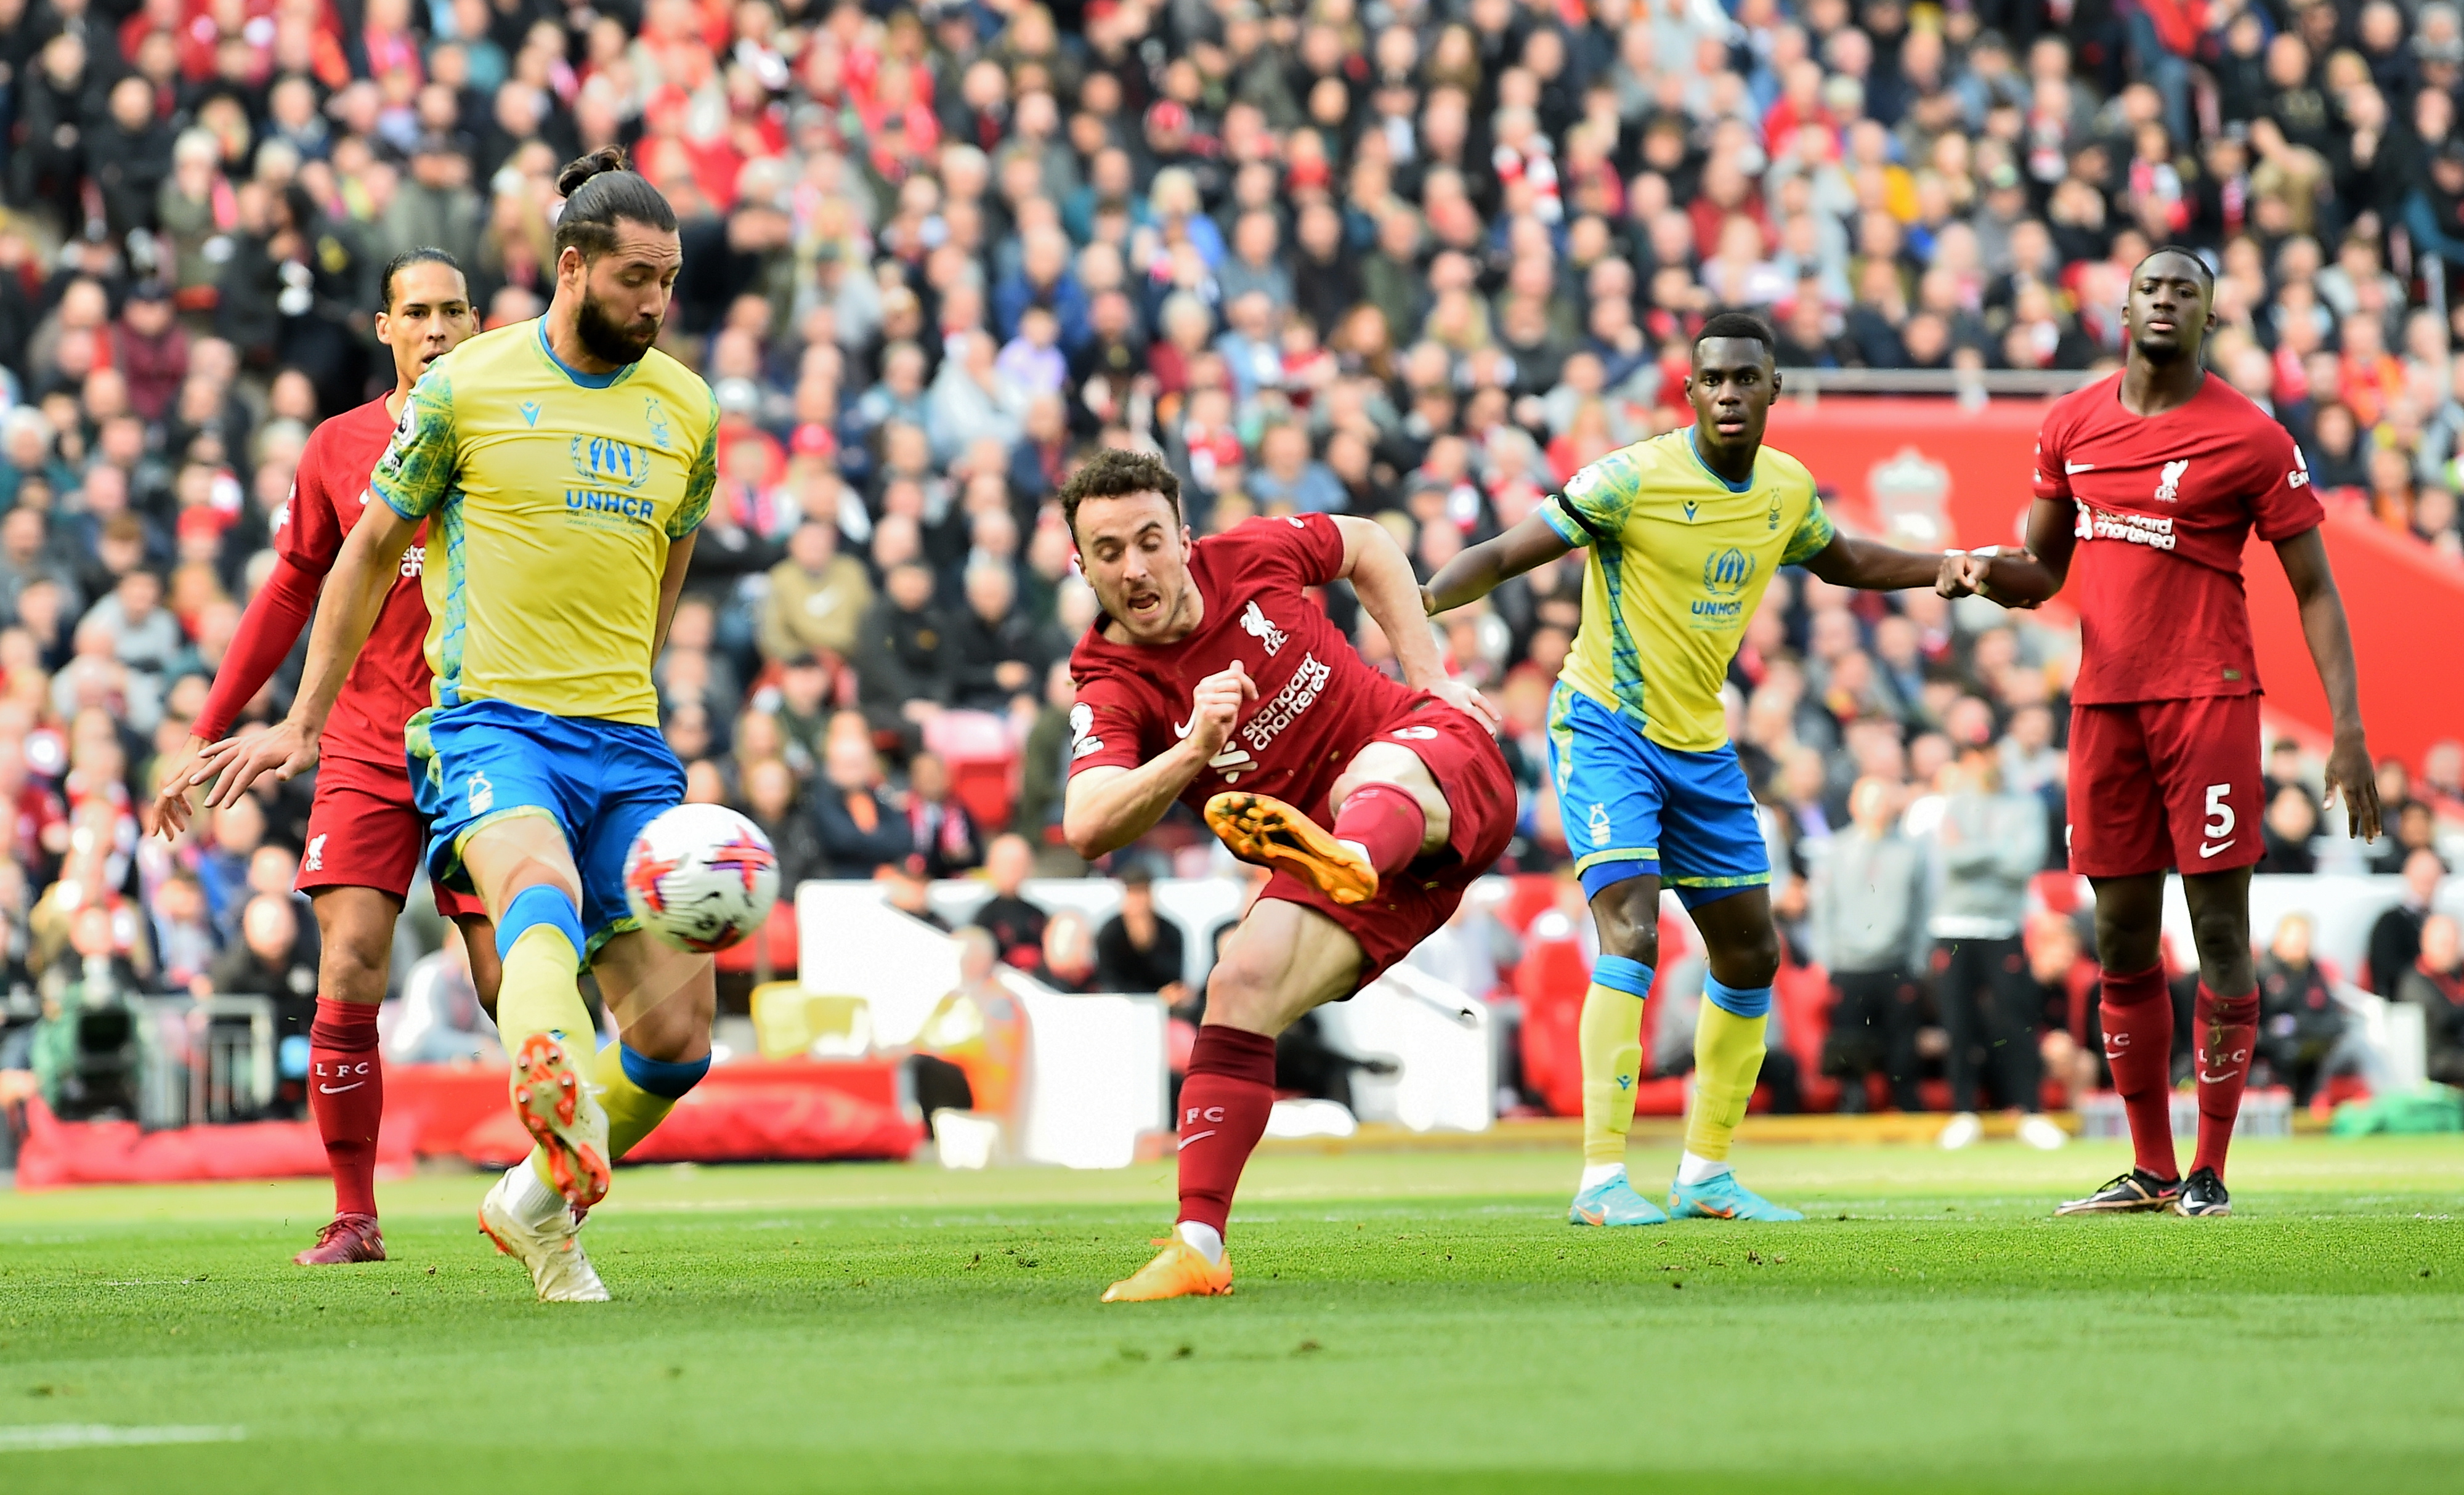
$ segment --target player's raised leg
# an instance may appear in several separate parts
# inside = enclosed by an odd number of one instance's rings
[[[503,964],[496,1022],[513,1066],[511,1091],[517,1111],[546,1155],[545,1182],[573,1206],[587,1207],[603,1198],[607,1186],[606,1121],[584,1078],[596,1030],[577,986],[585,942],[581,914],[580,879],[562,829],[545,811],[512,811],[469,832],[461,858],[495,916],[498,951]]]
[[[1373,741],[1356,753],[1329,796],[1337,808],[1331,830],[1319,826],[1306,812],[1270,797],[1235,790],[1213,796],[1205,809],[1208,824],[1238,857],[1259,865],[1288,868],[1339,904],[1360,903],[1375,894],[1380,877],[1394,873],[1417,858],[1446,845],[1452,830],[1452,815],[1436,780],[1419,756],[1398,742]]]
[[[1728,1159],[1734,1131],[1744,1118],[1766,1054],[1765,1035],[1780,956],[1767,885],[1718,890],[1712,901],[1693,904],[1691,914],[1705,946],[1707,969],[1695,1041],[1695,1088],[1679,1171],[1670,1197],[1670,1213],[1677,1218],[1711,1218],[1773,1222],[1801,1220],[1801,1213],[1773,1203],[1738,1183]]]
[[[1233,1268],[1223,1243],[1231,1202],[1246,1161],[1264,1133],[1273,1102],[1275,1037],[1304,1014],[1353,991],[1364,955],[1352,934],[1320,911],[1276,898],[1262,898],[1242,920],[1208,980],[1205,1022],[1199,1029],[1179,1098],[1178,1221],[1157,1255],[1134,1275],[1107,1288],[1104,1302],[1122,1302],[1230,1293]]]

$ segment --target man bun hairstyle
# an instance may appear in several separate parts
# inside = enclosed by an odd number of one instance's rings
[[[1086,499],[1130,495],[1149,492],[1160,493],[1171,506],[1177,520],[1181,516],[1179,480],[1168,464],[1153,453],[1110,448],[1099,451],[1074,473],[1060,490],[1059,497],[1071,536],[1076,537],[1075,518],[1080,506]]]
[[[1776,340],[1772,330],[1759,318],[1744,311],[1724,311],[1713,316],[1705,323],[1694,340],[1696,343],[1716,339],[1746,339],[1760,342],[1768,355],[1775,352]]]
[[[395,304],[395,284],[399,274],[416,264],[427,263],[440,264],[459,274],[465,274],[464,269],[453,255],[443,249],[432,246],[419,246],[405,251],[393,256],[384,267],[381,282],[381,310],[391,314]]]
[[[670,203],[648,180],[632,169],[623,146],[609,144],[569,163],[558,176],[557,188],[564,200],[554,236],[554,253],[559,258],[566,248],[576,248],[586,261],[595,259],[616,246],[618,219],[628,219],[654,230],[676,231],[679,223]]]

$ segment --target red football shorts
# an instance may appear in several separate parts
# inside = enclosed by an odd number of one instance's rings
[[[2069,861],[2072,871],[2093,877],[2117,877],[2177,869],[2186,874],[2231,869],[2255,864],[2263,855],[2260,696],[2245,694],[2074,708],[2069,747]]]
[[[1394,742],[1412,750],[1429,770],[1449,807],[1448,844],[1383,880],[1375,895],[1360,904],[1339,905],[1299,875],[1278,868],[1259,896],[1304,905],[1324,913],[1354,936],[1364,955],[1354,992],[1375,980],[1451,918],[1465,889],[1502,855],[1513,834],[1517,804],[1515,785],[1495,740],[1477,719],[1424,695],[1368,741]]]
[[[414,806],[407,767],[387,772],[383,766],[348,759],[327,758],[320,762],[296,889],[305,893],[331,887],[365,887],[406,898],[426,841],[427,823]],[[439,912],[449,917],[487,912],[481,899],[439,887],[434,891]]]

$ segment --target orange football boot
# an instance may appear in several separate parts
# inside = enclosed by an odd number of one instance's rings
[[[1130,1278],[1113,1284],[1103,1293],[1102,1302],[1143,1302],[1191,1296],[1231,1295],[1232,1268],[1228,1254],[1221,1264],[1210,1264],[1203,1254],[1176,1236],[1151,1242],[1162,1249],[1150,1263]]]
[[[576,1209],[586,1209],[605,1198],[611,1182],[607,1154],[607,1121],[586,1080],[574,1067],[563,1045],[552,1035],[540,1032],[526,1039],[515,1063],[510,1087],[514,1106],[524,1127],[544,1152],[553,1186]]]
[[[1286,864],[1339,905],[1359,903],[1374,895],[1379,883],[1376,869],[1358,849],[1340,842],[1297,808],[1270,797],[1253,793],[1224,792],[1210,798],[1204,812],[1208,825],[1239,859],[1260,865]]]

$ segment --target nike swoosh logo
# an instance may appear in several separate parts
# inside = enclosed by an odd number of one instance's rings
[[[2211,858],[2233,846],[2237,838],[2230,838],[2226,841],[2211,846],[2203,842],[2200,847],[2201,858]]]
[[[1188,1147],[1197,1141],[1217,1134],[1217,1129],[1210,1129],[1181,1140],[1179,1145],[1184,1148]]]
[[[1176,724],[1174,730],[1177,738],[1186,738],[1194,723],[1194,715],[1191,719]]]
[[[368,1082],[355,1082],[349,1085],[336,1086],[319,1084],[319,1088],[320,1093],[331,1094],[340,1093],[362,1088]]]
[[[2064,469],[2066,476],[2093,471],[2096,465],[2092,463],[2077,463],[2065,462]]]
[[[2229,1082],[2233,1077],[2230,1072],[2223,1074],[2211,1074],[2202,1069],[2197,1076],[2201,1084],[2219,1084]]]

